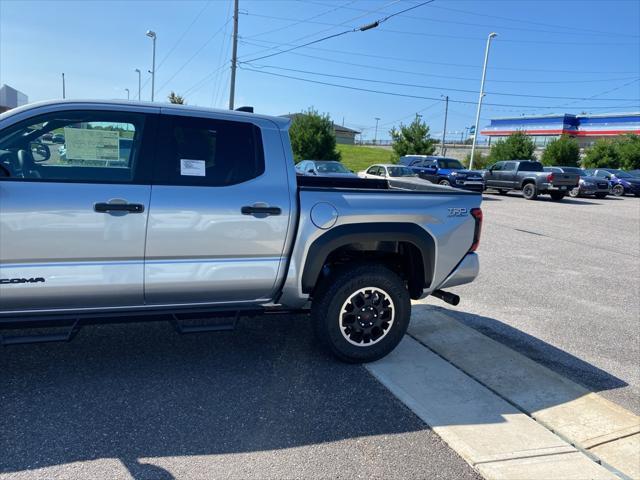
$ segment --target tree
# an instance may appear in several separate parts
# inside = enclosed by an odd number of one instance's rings
[[[620,164],[623,169],[629,170],[640,169],[640,135],[634,134],[625,134],[618,138],[616,144],[617,149],[620,159]]]
[[[168,99],[170,103],[175,104],[186,104],[184,97],[177,95],[174,91],[170,91],[172,92],[168,95]]]
[[[582,163],[584,168],[601,168],[605,167],[612,168],[620,168],[620,155],[613,139],[603,138],[596,141],[593,147],[589,148]]]
[[[295,161],[297,162],[304,159],[323,160],[340,160],[340,153],[336,149],[336,141],[333,123],[328,114],[321,115],[315,110],[309,107],[308,111],[294,116],[289,131],[291,144]]]
[[[407,126],[401,123],[398,131],[395,127],[389,132],[393,142],[394,158],[397,159],[402,156],[411,154],[418,155],[430,155],[435,152],[437,140],[432,139],[429,135],[429,127],[417,115],[413,122]]]
[[[517,131],[505,139],[501,139],[494,144],[490,150],[489,159],[492,162],[508,160],[534,160],[535,145],[531,138],[529,137],[523,132]]]
[[[490,161],[488,155],[484,155],[481,151],[477,150],[474,152],[473,169],[476,170],[480,170],[485,169],[489,165]],[[471,156],[469,152],[463,162],[468,169]]]
[[[541,162],[545,165],[550,166],[554,165],[563,166],[567,166],[578,167],[580,160],[580,151],[578,143],[575,139],[566,135],[562,135],[562,136],[549,142],[542,156]]]
[[[618,168],[631,170],[640,168],[640,136],[635,134],[626,134],[613,138],[606,138],[600,139],[595,142],[594,146],[587,150],[585,158],[582,165],[587,168]]]

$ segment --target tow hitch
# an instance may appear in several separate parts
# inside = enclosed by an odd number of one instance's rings
[[[447,303],[455,306],[459,304],[460,300],[459,296],[455,294],[441,290],[436,290],[431,293],[431,295],[436,297],[442,300]]]

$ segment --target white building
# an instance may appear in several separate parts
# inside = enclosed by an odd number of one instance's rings
[[[24,105],[28,103],[28,99],[27,95],[5,84],[0,87],[0,113],[16,107]]]

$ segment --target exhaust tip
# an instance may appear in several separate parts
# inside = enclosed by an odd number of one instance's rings
[[[441,290],[436,290],[430,294],[436,297],[451,305],[456,306],[460,303],[460,297],[455,294]]]

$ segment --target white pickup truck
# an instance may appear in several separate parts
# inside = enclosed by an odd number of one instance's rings
[[[288,135],[289,119],[239,112],[147,103],[91,101],[58,101],[30,105],[0,115],[0,329],[3,344],[70,339],[84,323],[169,319],[183,331],[218,330],[221,325],[186,325],[189,318],[309,311],[319,340],[340,359],[353,362],[372,361],[390,352],[404,335],[410,319],[411,301],[431,294],[454,304],[460,299],[442,289],[473,281],[478,273],[478,247],[482,218],[480,194],[429,184],[418,190],[391,189],[386,180],[296,176]],[[65,326],[63,333],[16,335],[10,328]],[[64,159],[50,139],[54,134],[64,139]]]

